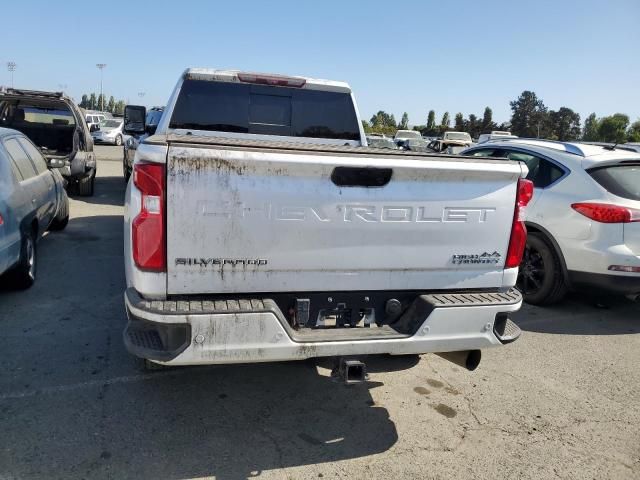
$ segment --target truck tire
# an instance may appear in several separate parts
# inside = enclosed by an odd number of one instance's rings
[[[49,226],[49,230],[54,231],[58,231],[62,230],[67,226],[69,219],[69,202],[68,197],[65,190],[63,193],[63,198],[64,196],[62,207],[57,214]]]
[[[32,286],[35,281],[37,269],[36,240],[36,233],[31,231],[23,233],[21,240],[21,249],[19,263],[7,274],[8,284],[11,288],[21,289],[26,289]]]
[[[525,250],[518,275],[517,287],[522,293],[525,302],[535,305],[550,305],[561,300],[567,294],[567,286],[564,279],[563,267],[554,249],[542,234],[534,232],[528,235]]]
[[[92,196],[94,192],[94,187],[95,175],[90,176],[80,180],[78,183],[78,192],[80,196]]]

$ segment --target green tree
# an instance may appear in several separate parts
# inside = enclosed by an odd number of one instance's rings
[[[585,120],[583,133],[582,140],[587,141],[598,141],[599,137],[599,121],[595,113],[591,113]]]
[[[80,107],[85,109],[89,108],[89,100],[87,94],[83,94],[79,105]]]
[[[113,96],[110,96],[109,100],[106,107],[107,111],[111,113],[114,113],[115,107],[115,100]]]
[[[511,129],[512,133],[521,137],[544,137],[548,129],[548,120],[547,109],[541,99],[539,99],[535,93],[531,91],[523,91],[521,95],[514,101],[510,102],[511,110],[512,108]]]
[[[371,132],[378,133],[390,134],[394,134],[397,129],[397,125],[394,116],[383,111],[379,111],[374,115],[372,116],[370,121],[371,127]]]
[[[478,137],[482,127],[482,125],[475,114],[470,114],[469,117],[466,130],[471,136],[473,139]]]
[[[450,117],[449,112],[445,112],[443,115],[441,122],[441,129],[444,131],[449,128],[450,128]]]
[[[629,128],[627,135],[627,141],[630,142],[640,142],[640,120],[634,122]]]
[[[106,98],[104,94],[100,94],[97,98],[96,108],[102,111],[106,109],[107,103]]]
[[[492,119],[492,109],[487,106],[484,111],[483,118],[481,126],[481,131],[478,133],[490,133],[491,131],[496,129],[496,125]]]
[[[401,118],[400,124],[398,126],[399,129],[404,129],[404,130],[408,129],[409,120],[408,113],[406,112],[404,112]]]
[[[437,132],[437,127],[435,121],[435,111],[431,109],[428,113],[427,125],[426,126],[427,131],[427,135],[432,136],[436,134]]]
[[[600,140],[605,142],[620,143],[624,143],[626,139],[626,131],[630,121],[628,116],[617,112],[616,114],[600,119],[599,124],[598,132]]]
[[[465,127],[463,114],[459,112],[455,115],[454,124],[454,129],[457,131],[461,131],[459,132],[465,131]]]
[[[96,97],[95,93],[91,93],[90,96],[89,100],[89,104],[88,108],[91,109],[96,109],[96,105],[97,105],[96,101]]]
[[[551,134],[552,138],[563,141],[577,140],[580,136],[580,115],[569,108],[565,107],[561,107],[558,111],[549,111],[549,118]]]
[[[112,112],[119,115],[123,115],[124,113],[124,109],[126,104],[124,100],[118,100],[115,105],[114,112]]]

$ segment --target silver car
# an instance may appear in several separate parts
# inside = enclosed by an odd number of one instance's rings
[[[116,118],[114,119],[105,119],[100,122],[99,129],[92,132],[91,135],[96,144],[109,144],[119,146],[121,146],[126,139],[123,133],[123,118]]]
[[[35,145],[23,134],[15,130],[0,128],[0,273],[9,288],[28,288],[35,281],[37,269],[36,243],[47,230],[60,230],[66,227],[69,217],[69,206],[63,178],[58,169],[64,166],[64,160],[52,159],[50,163],[51,170],[47,168],[46,161]]]

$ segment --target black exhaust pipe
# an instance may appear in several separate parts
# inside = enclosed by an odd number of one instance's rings
[[[470,371],[474,371],[478,366],[480,362],[481,358],[481,350],[470,350],[466,351],[442,352],[435,354],[449,361]]]

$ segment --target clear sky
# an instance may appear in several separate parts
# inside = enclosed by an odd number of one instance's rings
[[[407,110],[411,124],[425,123],[428,110],[435,109],[438,121],[444,111],[480,114],[490,105],[498,122],[510,119],[509,102],[526,89],[535,91],[552,110],[567,105],[580,113],[583,120],[592,110],[601,116],[623,111],[635,121],[640,115],[640,0],[437,1],[276,1],[158,1],[154,2],[118,1],[23,1],[3,2],[0,35],[0,84],[9,84],[6,61],[16,61],[15,86],[58,91],[63,84],[77,100],[83,92],[98,91],[99,75],[95,63],[104,63],[104,93],[140,104],[139,92],[145,92],[142,104],[163,105],[182,70],[190,66],[228,68],[299,75],[348,81],[355,90],[362,116],[367,119],[380,108],[394,114],[397,120]]]

